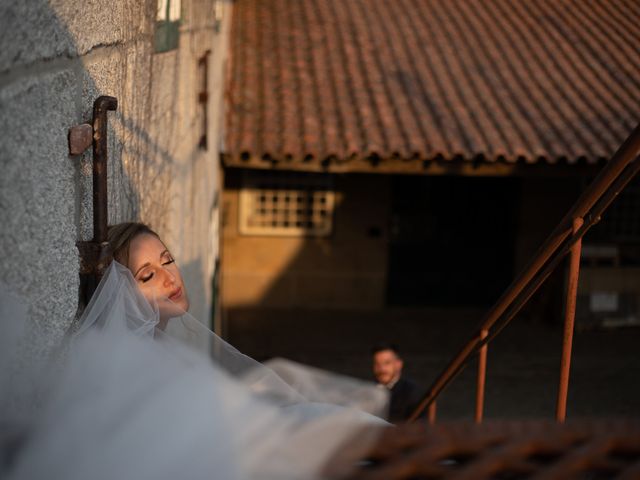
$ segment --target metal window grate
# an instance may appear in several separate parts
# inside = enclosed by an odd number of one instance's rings
[[[259,172],[247,171],[243,177],[243,184],[240,194],[240,233],[246,235],[301,236],[328,236],[332,230],[335,195],[332,189],[331,177],[323,175],[300,174],[284,172]]]

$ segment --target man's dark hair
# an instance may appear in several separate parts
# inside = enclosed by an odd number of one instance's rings
[[[400,350],[397,344],[392,343],[388,342],[383,342],[385,343],[380,343],[375,345],[371,350],[371,355],[374,355],[382,351],[390,350],[390,351],[394,352],[397,357],[401,358]]]

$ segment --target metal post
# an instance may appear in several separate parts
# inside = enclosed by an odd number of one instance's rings
[[[431,425],[435,424],[436,418],[436,402],[434,401],[430,404],[429,404],[427,413],[428,415],[428,423]]]
[[[486,367],[488,343],[484,343],[479,350],[478,366],[477,387],[476,398],[475,421],[477,423],[481,423],[483,418],[484,397],[485,391]],[[488,330],[483,328],[480,332],[480,341],[484,340],[488,335]]]
[[[558,422],[564,422],[566,415],[566,406],[567,400],[573,336],[575,316],[578,281],[579,275],[582,239],[580,237],[573,245],[570,252],[570,264],[566,303],[563,341],[558,395],[557,399],[556,418]],[[583,219],[579,217],[573,220],[572,232],[575,235],[583,224]]]

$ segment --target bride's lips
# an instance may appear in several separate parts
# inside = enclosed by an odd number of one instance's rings
[[[174,302],[175,302],[181,298],[182,296],[182,288],[179,287],[171,293],[168,297],[168,299]]]

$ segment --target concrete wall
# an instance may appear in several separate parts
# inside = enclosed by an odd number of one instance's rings
[[[109,115],[109,223],[139,219],[151,224],[164,237],[183,268],[195,315],[206,320],[211,302],[210,282],[217,253],[217,207],[218,158],[223,70],[227,48],[230,2],[219,2],[223,21],[216,26],[213,0],[183,0],[179,48],[165,53],[155,53],[153,40],[157,0],[99,1],[79,4],[73,1],[11,0],[0,4],[0,157],[2,164],[0,179],[0,243],[2,250],[0,281],[11,292],[27,299],[30,305],[30,327],[41,336],[33,348],[44,349],[56,342],[74,319],[78,298],[78,254],[75,243],[92,237],[91,150],[79,157],[69,157],[66,134],[71,126],[91,120],[92,103],[99,94],[118,97],[118,111]],[[197,61],[206,49],[211,49],[209,80],[209,150],[198,150],[201,117],[196,98],[200,88]]]
[[[240,235],[238,228],[239,180],[237,171],[228,170],[223,207],[224,212],[222,262],[222,303],[227,310],[240,307],[329,308],[379,309],[384,307],[388,249],[388,225],[390,202],[388,177],[371,175],[336,176],[335,180],[336,202],[332,235],[325,237],[277,237]]]

